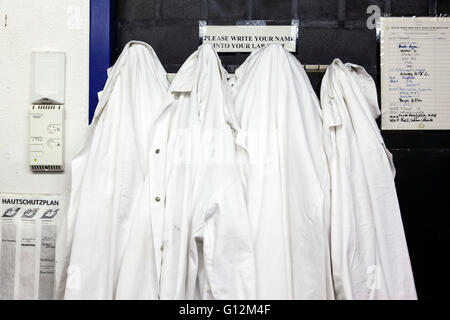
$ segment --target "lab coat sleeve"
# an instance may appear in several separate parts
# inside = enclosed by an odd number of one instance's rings
[[[247,212],[243,189],[238,172],[235,173],[222,189],[218,190],[202,213],[203,223],[194,236],[202,239],[203,252],[199,256],[204,258],[203,264],[205,270],[207,287],[206,291],[210,291],[209,295],[203,292],[201,295],[210,299],[255,299],[256,295],[255,280],[255,263]]]
[[[108,284],[109,264],[110,260],[108,256],[110,239],[107,235],[111,229],[112,221],[105,216],[110,210],[108,191],[108,187],[102,190],[101,185],[108,184],[106,173],[110,170],[108,164],[101,170],[92,170],[92,151],[86,150],[73,160],[73,178],[74,182],[71,197],[68,219],[68,227],[69,231],[68,244],[71,248],[70,259],[65,295],[65,299],[112,299],[112,285]],[[95,141],[102,134],[111,134],[106,126],[101,121],[93,136]],[[101,164],[104,155],[98,151],[97,158]]]
[[[134,169],[137,164],[133,157],[133,145],[122,143],[121,137],[127,134],[120,126],[120,121],[115,121],[116,115],[112,111],[118,109],[116,104],[120,103],[121,90],[120,82],[114,90],[108,103],[112,110],[103,114],[95,124],[82,150],[73,161],[73,188],[71,192],[70,210],[68,220],[68,244],[71,248],[65,294],[65,299],[112,299],[114,295],[115,280],[117,276],[116,267],[122,253],[124,244],[129,232],[130,208],[134,190],[131,186],[136,173]]]

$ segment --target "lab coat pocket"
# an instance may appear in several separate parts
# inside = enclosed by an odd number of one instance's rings
[[[214,289],[217,287],[214,275],[215,274],[214,265],[214,261],[216,242],[216,219],[213,218],[219,211],[217,203],[215,204],[205,211],[200,222],[199,220],[200,225],[193,234],[196,241],[201,243],[201,245],[197,245],[197,250],[201,250],[203,252],[198,252],[196,256],[204,261],[198,261],[198,266],[203,265],[206,271],[202,273],[201,278],[197,281],[204,284],[200,290],[200,297],[210,299],[217,299],[217,290]]]
[[[212,205],[205,213],[204,218],[204,230],[203,247],[205,262],[206,267],[210,276],[213,270],[209,270],[209,268],[212,268],[214,258],[216,242],[215,236],[217,227],[216,226],[217,219],[213,217],[219,213],[219,209],[217,204]]]
[[[324,103],[323,112],[323,120],[325,127],[330,128],[337,127],[342,125],[342,120],[337,108],[337,106],[334,101],[334,99],[331,99]]]

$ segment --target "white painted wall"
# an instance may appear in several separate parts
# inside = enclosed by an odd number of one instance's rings
[[[88,120],[89,58],[89,0],[0,0],[0,193],[65,194],[67,199],[70,192],[70,161],[79,148],[87,128]],[[65,140],[65,171],[61,173],[33,173],[29,167],[28,143],[29,139],[30,79],[31,51],[62,51],[66,53]],[[65,263],[67,252],[65,251],[63,226],[59,225],[58,236],[56,254],[56,298],[61,298],[65,274]]]
[[[88,124],[89,48],[89,0],[0,0],[0,192],[19,193],[37,193],[70,194],[70,160],[78,149]],[[66,51],[65,158],[65,172],[56,174],[46,173],[31,173],[28,157],[30,90],[30,55],[32,51]]]

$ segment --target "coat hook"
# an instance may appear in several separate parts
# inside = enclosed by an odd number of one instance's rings
[[[304,65],[304,68],[306,72],[325,72],[327,70],[328,66],[328,65],[315,64],[313,65]]]

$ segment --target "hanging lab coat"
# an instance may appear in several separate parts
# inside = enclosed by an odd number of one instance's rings
[[[323,111],[324,141],[331,174],[331,245],[333,276],[336,299],[416,299],[416,293],[394,182],[395,171],[391,155],[385,146],[375,120],[380,114],[377,102],[376,88],[373,80],[362,67],[351,64],[343,64],[339,59],[335,59],[328,69],[322,81],[321,92],[321,102]]]
[[[320,105],[304,70],[296,58],[279,45],[270,45],[252,53],[236,71],[236,79],[233,88],[236,113],[241,126],[237,141],[246,152],[241,152],[249,213],[255,250],[257,273],[257,299],[333,299],[329,249],[329,178],[327,162],[323,147],[321,115]]]
[[[147,44],[133,41],[127,44],[114,66],[110,69],[107,81],[99,100],[93,120],[82,148],[72,162],[72,186],[67,225],[68,245],[71,249],[65,295],[65,299],[112,299],[120,297],[131,298],[145,297],[151,299],[157,298],[158,292],[157,264],[152,241],[151,214],[152,209],[149,189],[148,168],[151,124],[160,110],[169,85],[163,68],[152,48]],[[127,274],[127,270],[122,266],[131,264],[139,267],[132,270],[139,273],[140,283],[125,283],[136,275]],[[133,248],[134,243],[146,240],[143,246]],[[160,173],[155,172],[153,177],[158,180]]]
[[[232,105],[230,88],[226,81],[226,74],[217,55],[210,44],[205,44],[189,57],[178,72],[170,87],[164,110],[155,123],[155,133],[158,137],[154,139],[152,149],[158,149],[167,157],[165,169],[165,211],[157,229],[163,231],[155,237],[157,246],[161,248],[162,262],[160,277],[160,299],[255,299],[255,265],[245,195],[236,154],[235,136],[238,126]],[[153,170],[161,170],[156,166]]]
[[[222,75],[220,61],[210,46],[203,46],[187,60],[168,89],[165,73],[150,47],[140,46],[135,49],[142,54],[133,56],[135,44],[125,48],[109,78],[100,103],[107,101],[104,112],[98,109],[94,124],[95,132],[87,142],[84,153],[74,160],[74,177],[80,177],[81,182],[75,181],[71,209],[76,217],[70,272],[81,270],[81,281],[70,284],[74,289],[66,290],[66,298],[167,299],[245,299],[254,297],[254,259],[243,187],[236,157],[233,129],[236,125],[232,112],[229,89]],[[104,160],[106,155],[116,161],[114,167]]]

